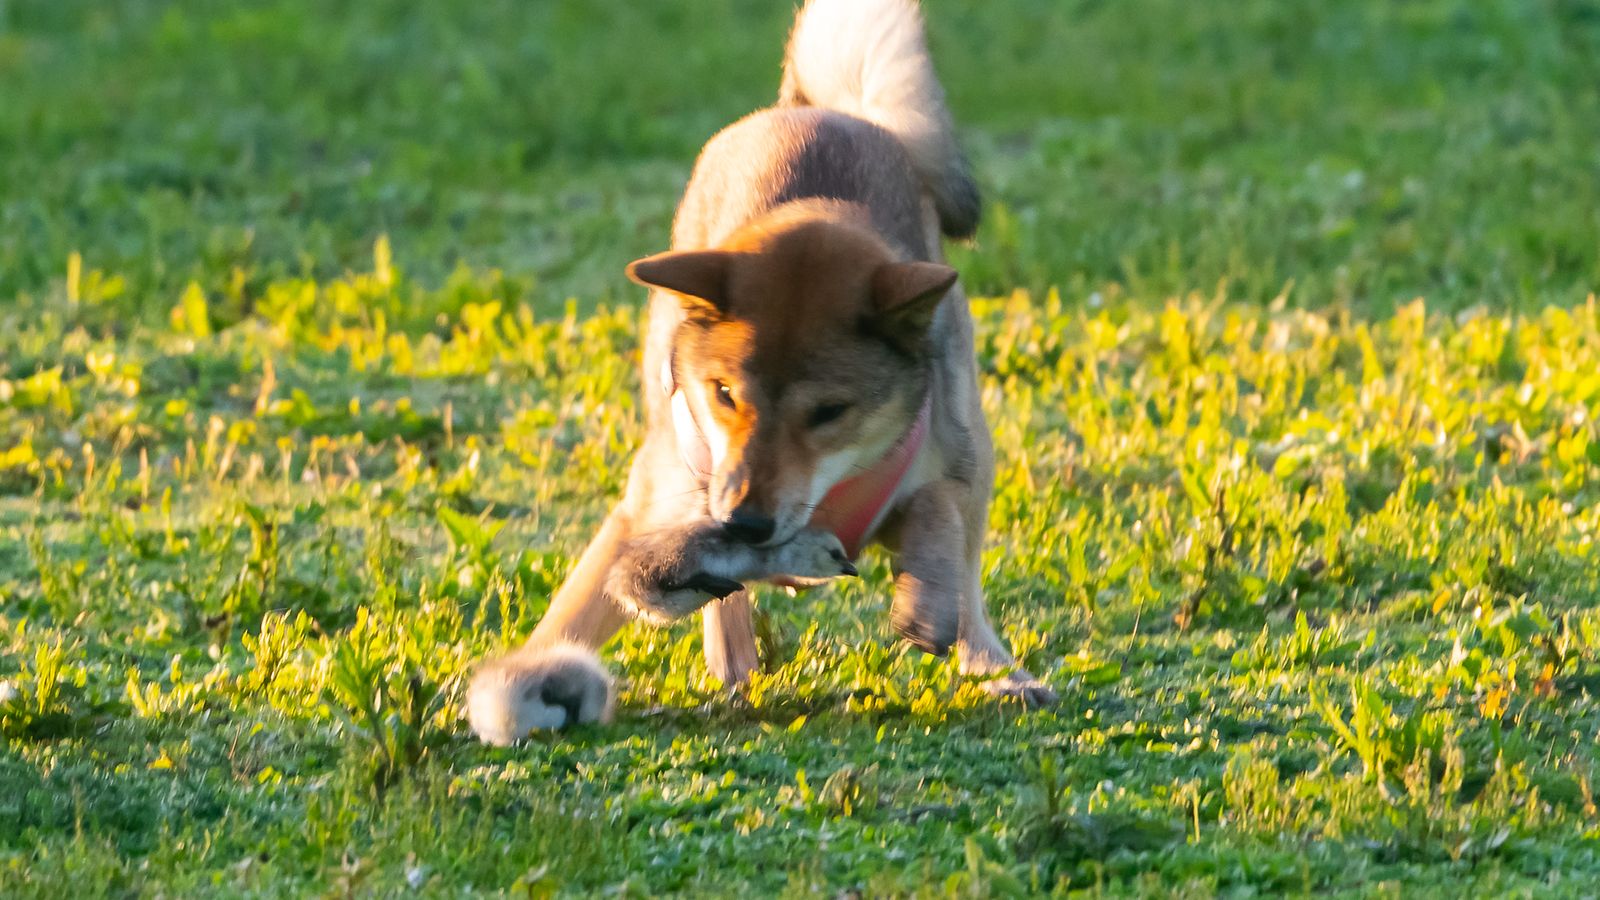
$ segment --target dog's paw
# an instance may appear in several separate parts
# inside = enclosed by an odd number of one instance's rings
[[[941,656],[945,655],[955,643],[959,636],[961,598],[951,591],[929,583],[909,572],[902,572],[897,576],[890,612],[891,624],[895,631],[913,645],[926,652]]]
[[[492,745],[507,746],[527,736],[531,731],[561,729],[581,724],[610,721],[614,704],[614,684],[594,651],[576,644],[566,643],[544,647],[526,648],[481,665],[467,689],[466,711],[470,726],[480,739]]]
[[[1025,708],[1032,709],[1053,705],[1058,699],[1056,692],[1042,681],[1022,669],[1016,669],[1009,673],[983,682],[984,690],[992,696],[1004,701],[1013,700],[1021,703]]]

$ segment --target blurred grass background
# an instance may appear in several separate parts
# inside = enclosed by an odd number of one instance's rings
[[[724,123],[773,99],[790,4],[760,0],[473,2],[26,2],[0,7],[0,298],[37,298],[60,284],[69,252],[82,250],[87,266],[123,274],[137,309],[163,312],[189,280],[230,298],[240,316],[262,285],[287,275],[331,276],[365,263],[376,235],[387,232],[412,273],[431,283],[461,264],[535,280],[545,305],[633,297],[619,273],[626,259],[662,247],[676,196],[699,144]],[[1393,4],[1252,0],[1222,6],[1170,0],[1026,0],[1003,4],[930,0],[933,49],[988,196],[986,229],[958,260],[976,294],[1058,286],[1081,295],[1112,281],[1154,295],[1227,282],[1229,295],[1259,302],[1286,291],[1296,304],[1383,312],[1418,295],[1443,308],[1573,302],[1600,281],[1600,6],[1590,0],[1412,0]]]

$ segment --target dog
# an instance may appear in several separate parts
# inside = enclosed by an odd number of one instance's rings
[[[483,740],[502,744],[531,730],[598,720],[610,714],[611,683],[593,652],[634,615],[666,620],[701,608],[706,666],[724,685],[742,684],[758,664],[750,603],[741,579],[763,576],[849,574],[848,563],[868,543],[881,543],[895,558],[891,626],[910,643],[937,655],[956,648],[962,672],[982,677],[989,692],[1037,706],[1055,700],[1050,688],[1018,666],[991,626],[984,604],[980,559],[993,480],[993,452],[979,397],[972,322],[956,271],[943,262],[941,237],[970,238],[978,223],[980,199],[927,52],[921,13],[914,0],[812,0],[799,12],[787,49],[778,102],[725,128],[704,145],[672,225],[672,250],[632,262],[627,275],[650,290],[642,374],[646,431],[620,502],[605,520],[523,648],[485,665],[469,687],[469,721]],[[838,539],[839,560],[819,532]]]

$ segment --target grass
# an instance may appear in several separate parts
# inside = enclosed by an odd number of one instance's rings
[[[952,251],[971,287],[1001,476],[986,567],[994,617],[1027,665],[1061,690],[1059,706],[1036,714],[994,705],[952,666],[894,643],[886,624],[887,564],[872,556],[862,581],[805,596],[762,595],[767,671],[732,699],[703,670],[695,626],[629,629],[606,652],[626,680],[618,722],[496,750],[471,741],[458,713],[471,661],[525,636],[613,496],[634,443],[638,298],[619,275],[628,258],[660,248],[693,150],[715,127],[770,98],[789,4],[764,2],[164,3],[0,3],[0,671],[0,894],[24,895],[399,893],[964,893],[1582,895],[1600,878],[1600,707],[1600,304],[1600,6],[1586,0],[1539,2],[929,3],[934,45],[989,201],[978,242]]]

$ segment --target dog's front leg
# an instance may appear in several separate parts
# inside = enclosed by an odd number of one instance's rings
[[[966,530],[958,502],[960,485],[943,479],[926,485],[915,491],[899,509],[901,523],[895,567],[896,578],[890,620],[896,632],[922,650],[943,656],[959,637],[963,592],[966,587]]]
[[[631,518],[620,507],[611,513],[554,596],[548,608],[523,647],[523,651],[555,643],[568,642],[596,650],[630,620],[627,613],[607,598],[604,591],[605,581],[631,534]]]
[[[606,597],[602,586],[630,533],[630,519],[620,508],[611,513],[558,592],[527,642],[522,647],[479,666],[467,690],[466,707],[469,723],[482,740],[497,745],[511,744],[537,729],[554,729],[610,718],[614,694],[612,683],[595,651],[628,621],[625,613]]]
[[[959,637],[957,644],[961,670],[964,674],[980,676],[995,676],[984,682],[984,688],[994,696],[1014,698],[1031,707],[1051,704],[1057,699],[1055,691],[1016,663],[1015,658],[998,637],[987,615],[981,578],[981,554],[974,552],[970,558],[967,577],[969,588],[964,592]]]
[[[1015,659],[996,634],[987,615],[981,576],[981,551],[987,508],[967,484],[952,480],[940,480],[920,488],[901,506],[898,536],[897,573],[891,620],[897,632],[919,647],[942,656],[955,643],[963,673],[978,676],[999,675],[984,682],[985,689],[998,696],[1014,697],[1031,706],[1053,703],[1056,694],[1040,680],[1016,665]]]
[[[708,671],[728,688],[744,684],[759,665],[751,603],[747,591],[741,590],[706,605],[702,610],[703,638],[703,655]]]

